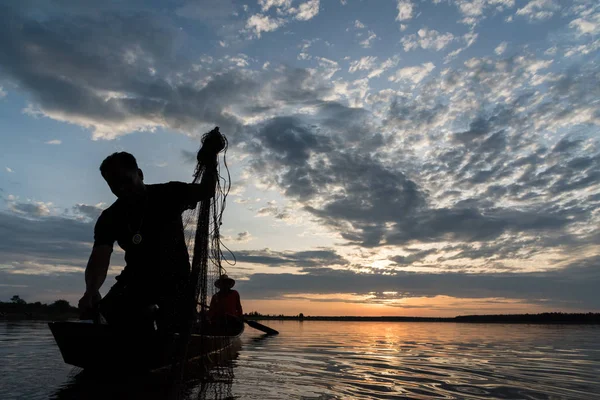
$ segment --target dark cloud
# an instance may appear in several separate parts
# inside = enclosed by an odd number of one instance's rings
[[[257,210],[257,216],[265,216],[270,215],[276,219],[283,220],[287,219],[291,217],[290,211],[281,208],[273,204],[261,208]]]
[[[555,230],[566,226],[569,222],[566,216],[525,212],[511,209],[501,209],[487,210],[484,215],[480,210],[472,208],[459,208],[451,209],[444,208],[440,209],[429,210],[416,214],[412,214],[405,220],[395,226],[388,236],[387,243],[392,244],[400,244],[412,241],[419,241],[426,242],[442,240],[463,241],[471,242],[476,241],[487,241],[496,239],[505,232],[517,232]]]
[[[59,298],[66,298],[73,303],[79,298],[85,289],[84,272],[91,250],[95,220],[88,218],[83,219],[65,215],[59,216],[53,215],[37,216],[0,212],[0,299],[6,300],[16,293],[28,301],[53,301]],[[114,282],[112,278],[118,273],[124,264],[121,253],[112,253],[110,276],[103,290],[104,294]],[[80,211],[85,210],[92,214],[98,212],[79,205],[74,207]]]
[[[5,270],[0,270],[0,301],[8,301],[14,295],[18,295],[28,302],[40,301],[45,302],[52,302],[60,298],[67,299],[75,306],[77,299],[80,298],[85,290],[85,283],[83,275],[83,269],[80,274],[70,273],[60,273],[48,275],[38,275],[11,273]]]
[[[457,133],[454,136],[455,140],[461,143],[466,144],[481,139],[487,135],[492,131],[493,127],[490,120],[485,119],[480,116],[470,123],[470,129],[466,131]]]
[[[10,208],[14,211],[21,214],[34,217],[38,217],[43,216],[48,214],[49,212],[48,208],[43,204],[31,203],[15,202],[10,203]]]
[[[239,143],[244,129],[241,117],[258,115],[279,108],[282,102],[290,106],[323,105],[329,114],[353,111],[349,108],[324,104],[320,98],[331,93],[332,85],[318,71],[282,66],[275,71],[258,73],[236,67],[234,57],[199,62],[190,57],[186,47],[197,45],[187,37],[168,16],[141,10],[136,14],[109,12],[87,14],[46,15],[43,19],[27,13],[21,9],[5,8],[1,14],[0,29],[0,74],[29,93],[34,103],[33,113],[38,106],[44,114],[56,119],[67,120],[92,129],[97,137],[110,138],[133,131],[162,126],[188,132],[203,132],[206,126],[219,125],[233,143]],[[361,125],[355,123],[352,129],[356,131]],[[271,134],[270,140],[281,140]],[[43,68],[51,63],[53,69]]]
[[[371,113],[363,108],[349,107],[336,102],[324,102],[319,107],[318,121],[320,126],[326,130],[331,135],[335,135],[344,140],[345,146],[360,145],[364,152],[371,152],[385,145],[387,142],[383,135],[378,131],[382,128],[377,124],[375,124]]]
[[[392,261],[399,265],[410,265],[423,259],[428,255],[437,253],[438,249],[427,249],[429,250],[416,251],[410,255],[404,256],[393,256],[389,258]]]
[[[317,98],[330,92],[329,85],[321,77],[304,69],[282,68],[276,73],[263,73],[262,82],[257,77],[239,70],[234,70],[222,60],[205,70],[201,68],[195,69],[184,48],[190,39],[178,30],[171,20],[161,15],[141,12],[133,15],[109,13],[97,15],[60,16],[52,15],[42,19],[5,7],[0,14],[0,73],[31,95],[35,103],[46,115],[75,122],[94,129],[98,137],[112,137],[135,130],[163,126],[194,133],[205,125],[219,125],[232,139],[241,133],[242,123],[238,117],[224,108],[242,108],[250,103],[268,110],[281,100],[294,104],[313,104]],[[270,81],[274,84],[268,87],[262,84]],[[206,84],[198,85],[204,79]]]
[[[238,232],[236,240],[239,241],[244,241],[249,239],[251,235],[250,234],[248,231],[243,231],[245,232]]]
[[[442,102],[435,102],[433,105],[425,104],[401,97],[395,97],[392,101],[388,110],[387,115],[383,122],[384,126],[400,130],[411,136],[419,138],[423,137],[423,132],[435,126],[443,120],[446,112],[448,112],[448,106]]]
[[[293,252],[289,251],[285,252],[274,251],[265,249],[266,250],[248,250],[235,252],[236,260],[240,262],[266,265],[272,267],[277,267],[286,266],[297,267],[307,269],[318,268],[335,265],[347,265],[350,263],[334,251],[329,249]]]
[[[32,219],[6,212],[0,212],[0,263],[9,264],[14,261],[35,261],[48,264],[57,263],[73,265],[84,267],[90,252],[93,239],[93,227],[95,222],[86,222],[75,219],[57,216],[48,216]]]
[[[557,142],[556,144],[553,148],[552,151],[556,153],[566,152],[578,148],[582,142],[582,140],[571,140],[568,138],[564,138]]]
[[[445,240],[474,242],[495,240],[506,233],[554,231],[565,228],[574,216],[574,211],[536,206],[522,209],[497,207],[494,202],[503,197],[517,197],[521,201],[533,199],[545,191],[552,191],[550,174],[560,175],[563,180],[556,180],[569,191],[597,184],[596,173],[587,173],[586,177],[578,180],[566,179],[565,171],[553,170],[545,165],[544,152],[512,160],[507,148],[509,141],[505,129],[494,131],[487,129],[492,122],[476,122],[470,132],[481,131],[482,138],[470,140],[472,151],[450,150],[441,161],[459,167],[455,171],[461,185],[467,182],[470,187],[513,175],[520,168],[527,167],[521,176],[523,184],[514,184],[506,186],[490,185],[486,193],[490,195],[460,201],[451,207],[437,208],[431,206],[427,195],[419,186],[394,165],[365,153],[360,148],[342,148],[340,137],[328,137],[316,132],[317,128],[301,124],[299,118],[276,118],[261,128],[254,137],[262,140],[260,145],[254,149],[254,166],[258,172],[268,173],[275,165],[280,172],[275,180],[288,196],[305,203],[305,209],[320,218],[322,222],[340,232],[346,240],[366,246],[375,246],[383,244],[402,244],[416,241],[427,242]],[[440,165],[425,165],[423,173],[439,177]],[[570,165],[590,168],[592,161],[582,160]],[[501,117],[493,116],[486,121],[499,121]],[[577,221],[585,220],[585,215],[579,214]],[[540,187],[540,192],[531,191],[534,186]],[[318,198],[320,205],[313,205]],[[539,166],[547,168],[539,172]]]

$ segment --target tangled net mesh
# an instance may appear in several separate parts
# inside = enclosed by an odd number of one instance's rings
[[[226,200],[231,186],[231,178],[226,157],[228,142],[225,136],[221,135],[224,142],[224,149],[219,153],[216,174],[216,188],[214,197],[198,202],[195,208],[185,211],[183,215],[184,231],[188,252],[191,257],[191,272],[188,292],[186,293],[183,331],[180,337],[179,350],[174,359],[172,371],[180,384],[184,378],[184,370],[192,368],[196,370],[200,369],[205,372],[204,377],[213,380],[216,374],[223,378],[232,377],[232,371],[228,366],[227,360],[221,362],[218,356],[207,356],[189,360],[188,349],[191,336],[195,334],[201,334],[200,340],[209,340],[205,335],[207,331],[207,319],[202,317],[216,291],[214,283],[221,275],[226,273],[223,263],[232,265],[236,262],[233,254],[221,241],[220,229],[226,204]],[[215,173],[213,164],[208,165],[198,160],[193,176],[192,184],[200,184],[207,174]],[[228,348],[231,344],[230,338],[226,336],[210,337],[212,345],[218,348]],[[231,256],[232,263],[225,258],[222,249],[226,249]],[[210,134],[214,134],[214,130],[201,136],[203,145]]]

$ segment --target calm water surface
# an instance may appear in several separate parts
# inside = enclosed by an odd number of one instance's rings
[[[600,399],[600,326],[560,326],[431,323],[406,323],[265,321],[282,333],[277,337],[264,337],[249,327],[222,367],[213,369],[208,379],[192,373],[184,384],[185,397],[196,399],[488,399]],[[86,375],[78,369],[65,365],[45,323],[28,321],[14,322],[2,321],[0,325],[0,399],[164,399],[168,397],[167,385],[161,376],[118,377],[110,380]]]

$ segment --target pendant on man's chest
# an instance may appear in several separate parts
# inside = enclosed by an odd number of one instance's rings
[[[142,237],[140,233],[137,233],[133,235],[132,240],[133,244],[137,245],[141,243],[142,241]]]

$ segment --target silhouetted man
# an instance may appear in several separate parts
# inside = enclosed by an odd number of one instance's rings
[[[117,200],[101,214],[96,223],[94,233],[94,245],[85,272],[86,291],[79,303],[80,309],[85,312],[97,307],[109,324],[131,327],[146,325],[149,320],[145,314],[149,306],[156,304],[159,308],[159,325],[164,324],[166,329],[172,330],[173,323],[182,321],[181,310],[188,310],[182,300],[186,299],[187,283],[190,269],[189,256],[185,240],[181,215],[184,210],[194,208],[199,201],[211,198],[215,195],[217,155],[224,147],[224,141],[217,128],[210,132],[198,154],[198,160],[208,166],[200,184],[191,184],[180,182],[147,185],[143,183],[144,176],[133,155],[125,152],[115,153],[107,157],[100,166],[101,173]],[[106,278],[115,240],[125,252],[126,266],[105,298],[101,299],[99,290]]]

